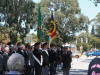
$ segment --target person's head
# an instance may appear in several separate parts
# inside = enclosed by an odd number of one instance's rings
[[[21,54],[15,53],[13,53],[9,58],[7,62],[8,69],[11,71],[17,71],[21,72],[25,69],[24,68],[25,63],[24,58]]]
[[[8,42],[7,45],[10,46],[11,46],[11,42]]]
[[[37,48],[41,48],[41,44],[42,43],[38,42],[34,44],[34,47]]]
[[[69,47],[67,46],[64,47],[66,53],[67,52],[69,51]]]
[[[23,45],[21,46],[22,50],[26,50],[25,45]]]
[[[32,53],[34,50],[34,44],[31,48]]]
[[[41,46],[44,48],[48,48],[48,43],[45,43]]]
[[[10,52],[10,49],[7,45],[4,49],[5,52],[8,53]]]
[[[31,49],[31,47],[30,43],[27,43],[25,46],[26,49],[29,50]]]
[[[22,44],[23,43],[20,42],[16,43],[16,44],[18,48],[18,50],[21,50],[22,48]]]
[[[56,46],[56,45],[52,43],[50,46],[50,48],[55,48]]]
[[[14,49],[16,51],[18,51],[18,48],[15,44]]]

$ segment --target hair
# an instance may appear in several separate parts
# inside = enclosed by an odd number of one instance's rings
[[[11,71],[19,71],[19,72],[23,71],[25,63],[24,58],[21,54],[15,53],[13,54],[9,57],[9,58],[7,62],[8,69]]]
[[[24,45],[26,46],[25,47],[29,49],[31,49],[31,47],[29,43],[28,43]]]
[[[47,45],[49,44],[47,42],[42,45],[43,48]]]
[[[40,42],[36,42],[34,45],[34,47],[36,47],[41,44]]]
[[[10,46],[10,45],[13,43],[9,42],[6,44]]]
[[[51,47],[55,47],[56,46],[53,42],[50,46]]]

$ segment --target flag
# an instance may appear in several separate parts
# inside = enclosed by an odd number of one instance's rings
[[[51,17],[50,27],[49,38],[49,44],[51,44],[51,43],[56,36],[56,28],[54,20],[53,14],[52,12]]]
[[[38,6],[38,25],[37,30],[38,42],[40,42],[41,44],[42,40],[42,35],[41,22],[41,14],[40,7],[40,3]]]

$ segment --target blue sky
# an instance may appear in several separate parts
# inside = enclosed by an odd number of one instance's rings
[[[100,13],[100,5],[99,3],[97,7],[96,7],[93,2],[92,2],[89,0],[78,0],[80,8],[81,8],[81,11],[86,17],[87,15],[89,19],[93,19],[97,14],[99,11]]]
[[[93,2],[92,2],[89,0],[78,0],[80,9],[81,9],[82,14],[83,14],[89,18],[90,20],[96,17],[96,16],[100,11],[100,5],[99,3],[97,7],[96,7]],[[90,23],[89,28],[89,32],[91,32],[92,26]]]

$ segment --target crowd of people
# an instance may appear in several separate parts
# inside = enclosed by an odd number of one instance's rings
[[[51,44],[49,47],[48,43],[42,43],[38,42],[31,46],[28,42],[28,44],[17,43],[16,45],[11,45],[13,44],[9,43],[6,45],[5,46],[0,43],[0,75],[55,75],[56,73],[56,69],[57,65],[61,64],[61,63],[63,64],[62,68],[63,72],[63,75],[69,75],[69,71],[71,67],[72,58],[71,54],[72,55],[70,48],[68,46],[62,47],[58,47],[54,44]]]

